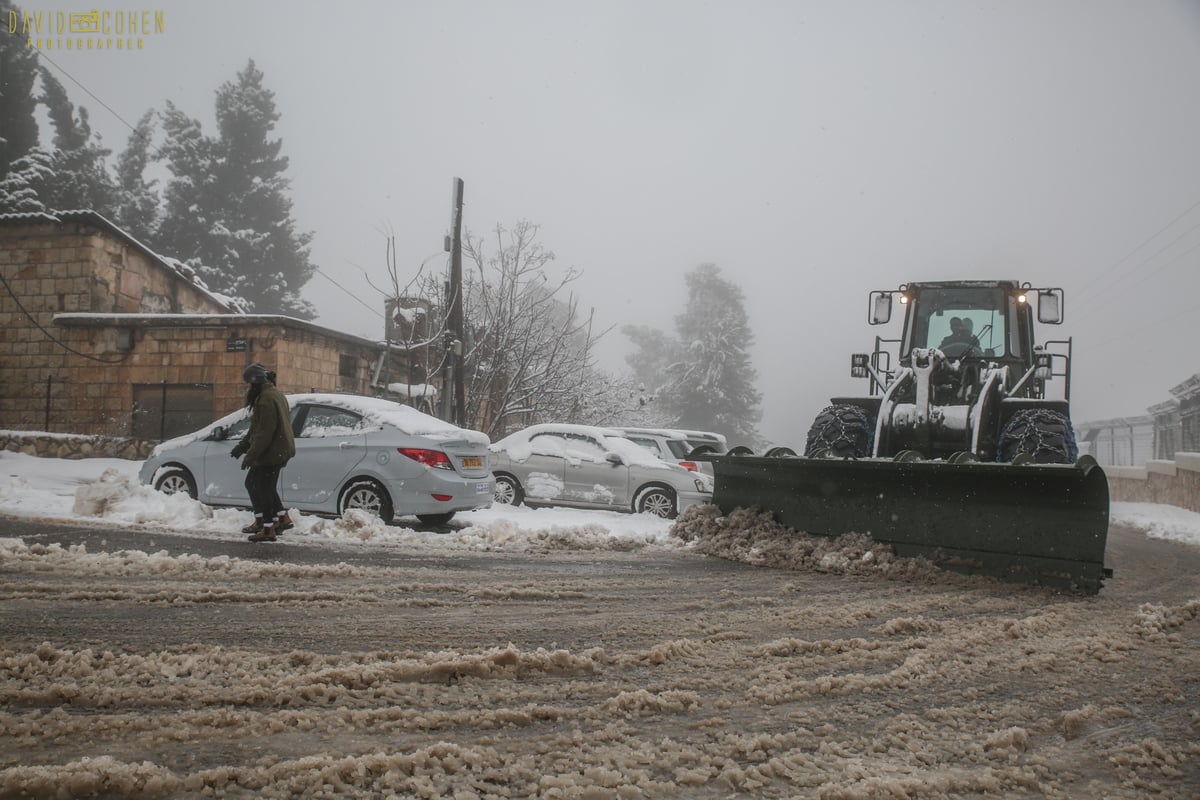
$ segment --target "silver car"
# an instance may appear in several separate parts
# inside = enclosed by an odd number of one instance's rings
[[[289,396],[297,454],[281,471],[279,490],[285,507],[309,512],[340,515],[348,509],[362,509],[390,523],[396,515],[413,515],[426,524],[447,523],[456,513],[490,506],[494,489],[487,448],[491,440],[483,433],[462,429],[406,406],[382,399],[351,395],[299,394]],[[194,433],[159,443],[140,470],[140,481],[166,493],[183,492],[208,505],[250,507],[239,459],[231,458],[229,453],[249,428],[249,409],[241,409]]]
[[[647,513],[671,519],[689,506],[711,502],[713,483],[709,477],[661,459],[612,429],[562,424],[542,424],[529,427],[492,444],[490,448],[492,470],[496,480],[495,501],[500,504],[540,506],[564,506]]]

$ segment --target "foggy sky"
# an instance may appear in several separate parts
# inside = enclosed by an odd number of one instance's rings
[[[1074,337],[1073,416],[1079,422],[1140,414],[1200,368],[1195,352],[1200,282],[1200,4],[1186,0],[1026,0],[1019,2],[482,2],[160,2],[167,29],[134,52],[46,50],[67,90],[115,152],[125,148],[129,123],[170,100],[213,132],[213,95],[253,58],[275,93],[298,230],[313,231],[312,261],[321,269],[303,293],[320,310],[320,324],[381,339],[383,297],[367,282],[386,287],[385,234],[393,232],[402,275],[439,251],[450,222],[451,178],[466,181],[465,227],[477,235],[524,218],[537,223],[558,267],[584,270],[575,290],[602,326],[631,323],[671,330],[685,302],[684,272],[710,261],[743,289],[757,342],[752,354],[764,399],[763,435],[777,444],[801,445],[811,419],[832,394],[865,393],[866,382],[849,378],[849,353],[869,350],[879,330],[866,325],[867,293],[919,279],[1014,279],[1066,290],[1066,322],[1050,338]],[[604,340],[604,366],[621,369],[629,342],[616,330]],[[25,11],[91,10],[95,2],[24,2]]]

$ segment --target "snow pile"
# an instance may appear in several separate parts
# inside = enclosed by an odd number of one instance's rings
[[[287,545],[341,545],[476,551],[507,551],[541,553],[557,551],[632,551],[657,548],[678,549],[681,543],[668,537],[671,522],[652,515],[582,510],[500,506],[456,515],[451,524],[432,532],[413,518],[401,518],[391,525],[359,510],[349,510],[340,518],[323,518],[291,510],[294,527],[280,540]],[[0,454],[0,468],[8,467],[9,478],[0,477],[0,512],[34,518],[88,519],[156,533],[181,533],[233,540],[242,540],[241,528],[253,520],[249,510],[209,507],[182,494],[166,495],[136,481],[140,462],[124,462],[114,459],[94,459],[92,463],[44,459],[4,452]]]
[[[693,545],[696,552],[759,566],[842,574],[879,575],[894,578],[940,578],[944,573],[925,560],[897,558],[890,547],[860,534],[847,534],[836,538],[799,533],[774,521],[770,514],[755,508],[740,508],[725,517],[717,506],[709,504],[687,509],[679,516],[670,532],[671,536]]]
[[[1141,531],[1148,537],[1174,541],[1194,545],[1200,545],[1200,513],[1173,506],[1153,503],[1117,502],[1111,504],[1110,513],[1111,524],[1122,525]]]

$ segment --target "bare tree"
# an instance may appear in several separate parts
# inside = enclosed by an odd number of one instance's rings
[[[522,219],[510,228],[498,225],[487,238],[465,235],[463,288],[465,335],[461,357],[465,366],[465,426],[488,433],[494,440],[534,422],[548,421],[602,424],[639,408],[638,393],[597,372],[594,347],[606,331],[596,332],[591,310],[585,316],[571,287],[581,273],[572,267],[553,277],[550,268],[556,256],[538,241],[539,226]],[[430,377],[441,374],[448,362],[451,339],[447,322],[448,304],[446,277],[421,265],[416,275],[403,283],[395,264],[394,250],[389,243],[388,265],[392,285],[388,342],[408,352],[411,364],[421,364],[414,372]]]
[[[463,242],[464,254],[471,267],[470,276],[464,275],[464,295],[470,327],[464,352],[467,368],[467,421],[496,439],[510,430],[540,421],[570,421],[594,369],[594,347],[601,334],[593,330],[593,314],[581,315],[578,299],[569,287],[581,274],[572,267],[553,279],[546,269],[556,257],[537,240],[539,226],[522,219],[510,229],[498,225],[493,232],[494,242],[468,235]]]

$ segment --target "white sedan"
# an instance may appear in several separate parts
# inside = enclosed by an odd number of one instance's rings
[[[661,459],[612,429],[566,424],[541,424],[528,427],[490,445],[492,471],[496,480],[495,501],[500,504],[539,506],[564,506],[647,513],[672,519],[688,506],[712,502],[713,479]]]
[[[490,506],[494,489],[486,434],[457,427],[404,405],[377,398],[331,394],[298,394],[289,396],[297,455],[283,468],[280,478],[280,495],[285,507],[314,513],[341,514],[348,509],[362,509],[390,523],[395,516],[413,515],[428,525],[448,522],[456,513]],[[249,427],[249,409],[240,409],[199,431],[158,444],[139,472],[140,481],[166,493],[183,492],[208,505],[250,507],[239,459],[232,458],[229,453]]]

